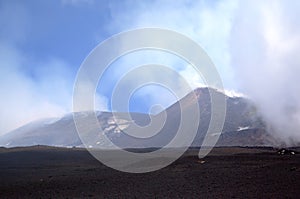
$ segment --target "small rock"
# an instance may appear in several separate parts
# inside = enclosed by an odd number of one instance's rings
[[[198,160],[198,163],[203,164],[206,162],[203,160]]]
[[[297,167],[294,167],[290,168],[290,171],[296,171],[297,169]]]
[[[280,155],[294,155],[297,153],[294,151],[290,150],[282,148],[283,149],[281,149],[276,152]]]

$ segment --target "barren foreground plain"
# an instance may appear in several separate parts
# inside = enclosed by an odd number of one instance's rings
[[[99,162],[84,149],[71,149],[41,146],[9,148],[0,148],[0,198],[300,198],[300,153],[282,155],[278,154],[276,149],[270,148],[253,148],[230,147],[216,148],[207,156],[200,160],[197,156],[198,149],[190,149],[179,159],[167,167],[154,172],[139,174],[124,173],[107,167]],[[300,148],[294,148],[294,152],[300,152]]]

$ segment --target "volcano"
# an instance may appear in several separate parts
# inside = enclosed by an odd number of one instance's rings
[[[86,140],[90,140],[85,145],[86,147],[95,148],[107,145],[99,135],[105,135],[111,142],[120,147],[127,148],[141,148],[162,147],[169,143],[176,135],[181,119],[181,113],[182,109],[186,109],[195,103],[199,103],[200,117],[197,133],[191,145],[193,147],[197,147],[201,146],[205,136],[215,136],[220,135],[217,146],[272,146],[275,140],[266,132],[264,124],[260,118],[253,103],[248,98],[227,96],[222,92],[212,88],[198,88],[181,99],[157,115],[151,115],[140,113],[130,113],[131,120],[122,118],[122,113],[102,112],[98,111],[94,112],[80,112],[74,113],[77,118],[85,119],[95,115],[102,129],[96,128],[92,128],[87,122],[86,127],[87,131],[84,136]],[[76,128],[72,112],[61,118],[51,118],[35,121],[23,126],[0,137],[0,146],[8,147],[40,145],[71,147],[82,147],[84,146],[78,134]],[[225,122],[222,131],[209,135],[206,134],[211,120],[211,93],[224,96],[227,105]],[[153,118],[160,117],[162,113],[166,114],[166,120],[164,126],[154,135],[148,138],[136,138],[127,134],[126,129],[130,128],[133,123],[143,126],[147,126]],[[188,128],[186,134],[190,133]],[[188,118],[193,122],[192,118]],[[149,132],[141,132],[146,134]]]

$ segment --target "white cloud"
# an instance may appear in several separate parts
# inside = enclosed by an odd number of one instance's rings
[[[58,95],[65,92],[65,88],[63,86],[59,85],[52,87],[53,90],[44,91],[48,88],[43,85],[55,84],[55,81],[59,79],[55,77],[41,80],[39,85],[35,82],[24,73],[24,66],[22,65],[26,60],[22,54],[14,48],[2,44],[0,48],[0,72],[1,76],[0,81],[1,96],[0,110],[1,108],[0,117],[0,121],[1,125],[0,134],[5,133],[29,122],[44,117],[54,117],[66,113],[68,107],[63,107],[62,104],[56,103],[48,100],[49,96],[57,92]],[[48,96],[44,94],[48,91]],[[57,74],[58,77],[61,74]]]
[[[195,89],[201,87],[207,87],[205,80],[203,80],[196,70],[191,65],[187,65],[184,69],[180,70],[179,73],[187,82],[191,87],[193,89]]]
[[[228,40],[230,35],[232,19],[233,19],[235,10],[237,6],[237,1],[219,1],[215,2],[207,1],[151,1],[151,3],[142,1],[136,2],[126,1],[120,5],[111,4],[111,12],[113,20],[111,24],[110,29],[114,32],[122,31],[135,28],[152,27],[158,27],[165,28],[177,31],[186,35],[200,44],[211,58],[219,71],[225,85],[225,87],[232,88],[236,86],[234,82],[233,70],[230,64],[230,58]]]
[[[298,91],[300,83],[299,79],[300,69],[300,59],[298,55],[300,51],[300,6],[299,2],[293,1],[254,1],[241,1],[239,7],[231,37],[231,48],[232,63],[238,75],[237,79],[241,84],[243,91],[257,103],[265,119],[268,123],[270,132],[288,143],[292,143],[300,140],[300,134],[298,130],[300,129],[300,95]]]
[[[174,30],[188,36],[200,44],[212,59],[215,64],[226,87],[230,88],[234,87],[233,76],[233,70],[230,65],[230,59],[228,41],[231,28],[232,18],[237,5],[237,1],[220,1],[216,2],[204,1],[150,1],[152,2],[139,1],[135,2],[131,1],[124,1],[118,4],[111,4],[111,15],[113,20],[109,27],[110,32],[118,32],[136,28],[151,27],[159,27]],[[182,75],[192,88],[204,86],[205,84],[199,75],[184,61],[159,51],[155,53],[145,52],[141,57],[136,53],[133,55],[127,55],[119,60],[120,64],[110,65],[116,68],[112,75],[119,79],[121,75],[125,74],[130,67],[150,63],[155,63],[169,66],[176,70],[179,75]],[[144,93],[145,99],[145,103],[155,103],[161,101],[164,107],[171,105],[174,101],[174,97],[170,97],[165,90],[161,90],[148,87],[144,88],[144,92],[140,91],[140,95]],[[179,89],[182,82],[168,76],[153,74],[145,71],[146,74],[138,74],[134,80],[151,76],[158,82],[164,80],[171,79],[171,84]],[[179,91],[181,98],[188,93]],[[149,91],[152,97],[149,97]],[[160,52],[161,56],[158,55]]]

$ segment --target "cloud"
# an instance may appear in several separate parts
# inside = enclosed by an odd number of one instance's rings
[[[56,73],[51,73],[51,66],[55,67],[55,64],[47,63],[51,65],[48,69],[49,70],[47,74],[37,73],[39,80],[34,80],[26,74],[29,71],[24,71],[26,60],[22,53],[17,50],[13,47],[7,46],[0,42],[0,72],[1,76],[0,80],[1,98],[0,108],[1,110],[0,115],[1,125],[0,134],[3,134],[15,128],[37,119],[48,117],[55,117],[60,116],[70,110],[66,102],[70,97],[64,84],[63,78],[65,78],[65,74],[61,73],[56,68]],[[63,103],[61,99],[65,99]],[[63,64],[62,68],[65,68]],[[54,102],[56,98],[57,102]]]
[[[207,1],[129,1],[125,1],[118,4],[112,4],[111,7],[112,22],[109,29],[113,32],[117,32],[135,28],[152,27],[158,27],[165,28],[177,31],[186,35],[200,44],[212,59],[217,68],[220,72],[220,74],[226,87],[231,88],[235,86],[233,78],[233,70],[230,64],[230,59],[228,43],[229,36],[231,29],[231,22],[237,5],[237,1],[217,1],[215,2]]]
[[[0,120],[1,126],[0,131],[0,135],[8,132],[29,122],[43,118],[54,117],[60,117],[72,111],[72,97],[74,76],[69,65],[65,62],[56,58],[51,58],[48,60],[28,60],[25,53],[12,46],[5,45],[0,42],[0,76],[1,74],[0,85],[1,92],[0,96],[1,100],[0,107]],[[95,109],[104,111],[107,110],[107,99],[103,96],[96,94],[95,97]],[[77,111],[84,111],[82,109]]]
[[[253,3],[252,1],[241,1],[238,10],[232,30],[231,39],[231,58],[234,69],[238,75],[237,80],[241,84],[241,88],[256,102],[260,109],[261,113],[269,125],[269,131],[277,137],[290,144],[300,141],[300,96],[299,89],[300,59],[298,55],[300,51],[300,11],[299,3],[292,1],[262,1]]]
[[[136,28],[151,27],[159,27],[174,30],[188,36],[200,44],[210,56],[218,69],[226,87],[230,88],[234,87],[233,76],[233,70],[230,64],[230,59],[228,43],[233,13],[237,5],[237,1],[219,1],[217,2],[203,1],[124,1],[117,3],[111,3],[110,10],[112,20],[107,29],[114,33],[120,32]],[[161,64],[173,68],[178,74],[183,76],[188,83],[194,88],[204,86],[205,82],[195,72],[191,66],[180,58],[173,55],[171,56],[164,52],[158,51],[155,53],[150,51],[142,53],[135,53],[127,55],[119,60],[117,64],[113,64],[109,67],[117,69],[108,71],[111,75],[110,78],[117,79],[126,73],[135,66],[139,66],[143,64],[152,63]],[[153,87],[144,87],[139,90],[139,96],[141,101],[148,107],[160,101],[163,107],[167,107],[175,102],[176,98],[167,91],[163,89],[158,89],[157,85]],[[175,78],[167,76],[160,76],[145,71],[145,74],[140,74],[135,77],[139,80],[151,76],[158,82],[171,80],[170,83],[173,88],[179,88],[182,83]],[[188,93],[179,91],[181,98]],[[148,111],[142,108],[138,111]],[[118,82],[111,81],[111,85]],[[144,100],[141,96],[144,95]],[[151,97],[149,95],[150,91]]]
[[[24,51],[22,47],[30,44],[26,43],[30,32],[28,28],[31,26],[31,16],[27,9],[21,3],[7,2],[2,2],[0,8],[0,25],[5,28],[1,29],[0,34],[0,99],[0,135],[8,132],[27,123],[38,119],[50,117],[59,117],[71,111],[73,85],[74,77],[74,72],[69,64],[62,59],[49,55],[45,58],[35,57],[32,53]],[[104,108],[101,97],[97,96],[96,108]]]

